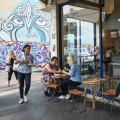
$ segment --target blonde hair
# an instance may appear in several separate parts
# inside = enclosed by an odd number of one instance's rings
[[[75,59],[73,56],[68,56],[67,59],[68,59],[68,63],[70,66],[77,61]]]
[[[15,52],[13,50],[9,50],[8,52],[8,56],[12,56],[12,57],[16,56]]]

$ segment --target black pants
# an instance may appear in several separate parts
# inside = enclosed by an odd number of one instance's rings
[[[8,72],[8,79],[10,82],[13,72],[14,72],[16,79],[17,81],[18,79],[18,72],[13,70],[10,66],[10,72]]]
[[[23,98],[24,88],[24,79],[25,81],[25,95],[27,95],[30,88],[31,80],[31,73],[24,73],[26,74],[18,72],[19,80],[20,85],[19,83],[20,98]]]
[[[120,83],[119,83],[116,89],[116,97],[118,97],[120,93]]]
[[[63,95],[69,94],[68,93],[68,86],[71,87],[72,86],[76,86],[80,85],[80,82],[75,82],[71,80],[67,79],[69,80],[65,80],[61,81],[61,87]]]

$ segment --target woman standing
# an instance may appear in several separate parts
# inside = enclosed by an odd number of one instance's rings
[[[94,61],[98,69],[100,68],[100,50],[98,46],[96,46],[95,49],[95,53],[89,54],[92,56],[96,56],[96,59]]]
[[[13,72],[14,72],[17,82],[17,87],[19,87],[18,73],[18,72],[13,70],[14,61],[16,60],[16,56],[13,50],[9,50],[8,52],[8,56],[6,62],[6,64],[10,65],[10,71],[8,73],[8,86],[10,86],[10,83]]]
[[[23,104],[21,103],[26,102],[24,103],[28,102],[27,95],[30,88],[31,80],[31,76],[32,70],[30,64],[32,64],[34,59],[34,56],[30,54],[30,45],[26,44],[25,46],[24,44],[23,51],[23,52],[17,56],[17,59],[16,63],[19,63],[18,72],[20,87],[19,86],[20,94],[20,99],[19,104]],[[24,80],[25,82],[25,93],[24,90]]]

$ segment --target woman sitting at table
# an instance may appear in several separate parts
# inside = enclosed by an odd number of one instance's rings
[[[63,73],[69,75],[70,77],[70,79],[68,79],[61,81],[61,83],[62,95],[57,98],[61,99],[69,99],[70,98],[70,94],[68,94],[68,86],[71,86],[69,87],[73,86],[77,86],[81,84],[80,73],[80,68],[77,66],[76,61],[73,56],[69,56],[68,59],[68,63],[70,67],[69,73],[68,71],[67,73],[64,69],[63,72]]]
[[[57,64],[58,58],[56,57],[52,57],[51,60],[51,62],[45,66],[42,77],[41,76],[41,81],[45,84],[54,82],[53,81],[53,78],[52,80],[51,75],[54,75],[54,73],[62,73],[62,70],[58,70]],[[48,92],[48,88],[45,87],[45,92],[44,90],[45,95],[49,95]]]

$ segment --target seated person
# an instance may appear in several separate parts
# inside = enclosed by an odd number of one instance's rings
[[[68,93],[68,86],[77,86],[81,84],[80,74],[80,70],[76,63],[76,61],[73,56],[69,56],[68,59],[68,63],[70,67],[71,65],[69,72],[67,72],[63,70],[63,73],[69,75],[70,77],[70,79],[68,79],[61,81],[61,83],[62,95],[57,98],[62,99],[69,99],[70,95]]]
[[[43,73],[43,76],[41,78],[42,82],[46,84],[47,83],[52,83],[53,81],[51,77],[51,75],[53,75],[55,73],[62,73],[62,70],[58,70],[57,67],[57,62],[58,58],[56,57],[52,57],[51,60],[51,62],[45,66]],[[48,88],[45,87],[45,92],[44,90],[45,95],[49,95],[48,92]]]
[[[117,98],[120,94],[120,82],[117,86],[116,91],[116,93],[115,97]]]
[[[96,59],[94,61],[98,69],[99,67],[100,69],[100,51],[98,46],[96,46],[95,49],[95,53],[89,55],[94,56],[96,56]]]

